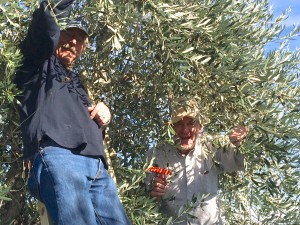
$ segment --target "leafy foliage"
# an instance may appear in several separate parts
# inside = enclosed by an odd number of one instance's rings
[[[283,23],[287,14],[274,19],[266,0],[233,1],[227,0],[216,1],[212,0],[191,1],[177,0],[161,1],[157,0],[135,1],[84,0],[74,2],[73,13],[85,15],[91,25],[90,46],[87,52],[78,63],[76,69],[82,73],[95,101],[103,100],[110,106],[113,116],[108,132],[110,141],[108,147],[111,155],[118,159],[114,166],[117,177],[120,194],[134,224],[157,224],[162,218],[157,209],[155,202],[147,197],[142,187],[144,159],[146,151],[161,140],[169,138],[169,109],[174,98],[195,96],[201,105],[202,113],[206,119],[205,131],[213,135],[226,134],[235,124],[244,124],[250,128],[250,133],[241,150],[245,155],[247,164],[245,172],[224,175],[220,180],[220,199],[223,213],[228,224],[292,224],[298,222],[299,216],[299,141],[299,50],[290,51],[287,42],[299,33],[299,27],[295,27],[289,34],[282,36]],[[24,38],[32,12],[38,5],[38,1],[30,0],[12,0],[6,3],[0,2],[0,115],[1,169],[5,171],[0,177],[1,183],[11,187],[10,197],[13,201],[1,203],[1,219],[18,224],[37,223],[36,206],[25,201],[24,180],[21,173],[22,163],[20,157],[21,142],[18,118],[13,101],[17,91],[12,83],[13,73],[21,58],[16,45]],[[281,43],[279,48],[267,52],[265,47],[272,42]],[[12,214],[12,205],[21,206]]]

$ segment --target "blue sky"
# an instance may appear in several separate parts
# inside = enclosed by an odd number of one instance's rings
[[[269,0],[270,7],[271,6],[273,6],[273,12],[275,16],[275,18],[281,14],[287,9],[290,7],[291,8],[291,12],[289,15],[289,16],[285,22],[285,24],[287,28],[287,30],[291,30],[294,24],[300,26],[300,0]],[[291,40],[289,44],[290,44],[290,50],[295,50],[297,46],[299,49],[300,47],[300,37],[299,37],[295,39],[297,40]]]

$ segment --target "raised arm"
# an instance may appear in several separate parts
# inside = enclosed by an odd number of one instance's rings
[[[58,25],[57,21],[65,17],[70,6],[74,0],[45,0],[40,3],[40,7],[33,12],[33,17],[29,28],[28,33],[21,47],[22,52],[26,60],[30,60],[30,63],[34,65],[38,65],[48,58],[54,51],[58,43],[59,38],[60,34],[60,28]]]
[[[244,170],[244,157],[242,153],[238,149],[247,136],[248,132],[248,128],[241,126],[235,126],[229,134],[229,139],[231,143],[234,146],[224,147],[220,149],[215,153],[215,157],[218,162],[220,163],[222,172],[228,172],[239,171]]]

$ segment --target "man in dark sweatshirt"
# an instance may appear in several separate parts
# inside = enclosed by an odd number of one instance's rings
[[[111,116],[109,109],[104,103],[92,104],[78,74],[71,69],[74,62],[84,51],[88,42],[88,25],[81,17],[68,21],[65,29],[61,29],[57,22],[66,19],[66,15],[74,0],[41,1],[39,8],[34,12],[32,21],[26,37],[21,46],[21,50],[24,58],[23,63],[16,73],[15,83],[22,93],[19,97],[21,125],[23,140],[23,159],[31,161],[30,175],[28,181],[28,188],[32,195],[44,203],[54,224],[75,225],[129,225],[130,223],[118,196],[116,186],[108,173],[103,144],[102,128],[109,123]]]

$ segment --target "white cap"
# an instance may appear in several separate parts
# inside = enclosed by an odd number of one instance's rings
[[[193,99],[186,99],[180,98],[176,100],[172,108],[171,121],[173,124],[176,123],[181,120],[185,117],[190,117],[194,119],[199,121],[201,123],[199,116],[199,108],[197,102]]]

